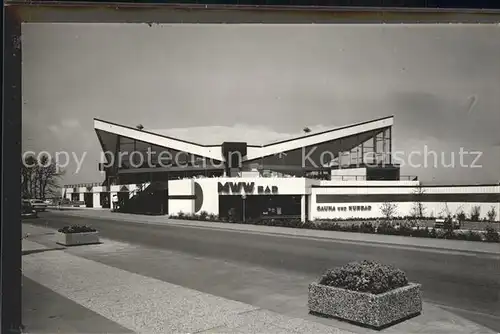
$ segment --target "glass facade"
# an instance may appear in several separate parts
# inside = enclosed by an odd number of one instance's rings
[[[145,142],[124,137],[119,137],[118,150],[117,154],[118,156],[117,164],[119,169],[127,169],[148,168],[163,167],[167,168],[178,167],[208,167],[209,163],[209,159],[191,154],[160,146]]]
[[[106,174],[107,184],[133,184],[150,182],[155,181],[166,181],[170,179],[177,179],[187,177],[205,176],[206,177],[223,175],[223,167],[219,161],[213,161],[207,158],[138,140],[110,133],[100,130],[96,130],[97,134],[102,146],[106,153],[108,168],[106,168]],[[110,168],[111,162],[114,162]]]
[[[373,132],[370,138],[362,142],[351,149],[346,151],[341,151],[338,156],[331,162],[330,166],[335,167],[361,167],[367,165],[386,165],[388,166],[392,164],[392,135],[391,126],[377,132]]]
[[[224,166],[222,162],[146,142],[110,133],[100,130],[96,131],[102,146],[107,152],[107,157],[114,157],[114,164],[106,169],[107,184],[131,184],[199,176],[203,177],[224,176]],[[285,153],[256,159],[244,163],[240,171],[258,170],[261,176],[302,176],[314,178],[327,179],[330,169],[375,166],[381,167],[392,166],[392,127],[387,127],[382,129],[361,133],[355,135],[317,144],[314,151],[313,160],[321,164],[312,166],[301,166],[303,148],[297,148]]]

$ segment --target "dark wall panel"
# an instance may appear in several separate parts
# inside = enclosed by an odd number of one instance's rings
[[[470,202],[479,203],[477,202],[489,203],[500,202],[500,194],[496,193],[490,193],[476,194],[464,193],[462,194],[425,194],[421,195],[409,194],[378,194],[356,195],[321,194],[316,195],[316,202],[325,204],[330,203],[359,203],[382,202],[417,202],[415,201],[424,202]]]

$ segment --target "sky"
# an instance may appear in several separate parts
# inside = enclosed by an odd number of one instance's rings
[[[23,150],[74,153],[78,160],[85,154],[80,170],[72,157],[61,183],[101,182],[105,176],[97,170],[101,149],[93,128],[93,117],[130,126],[142,124],[145,129],[204,144],[215,144],[235,140],[258,144],[300,135],[305,126],[317,131],[386,116],[394,115],[393,146],[407,158],[411,152],[437,152],[437,168],[432,157],[426,160],[423,156],[413,155],[413,168],[404,157],[401,174],[418,176],[424,183],[495,183],[500,181],[500,25],[232,25],[62,24],[23,24],[22,32],[23,74]],[[478,152],[467,154],[461,167],[459,151]],[[455,159],[455,167],[444,167],[450,164],[453,155]]]

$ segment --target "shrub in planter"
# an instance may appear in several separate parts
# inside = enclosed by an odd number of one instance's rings
[[[487,226],[486,229],[486,233],[484,234],[485,238],[485,241],[490,242],[500,242],[500,235],[493,227],[489,226]]]
[[[319,283],[323,285],[332,286],[360,292],[368,292],[374,294],[378,294],[407,285],[408,281],[404,272],[398,269],[385,265],[370,261],[363,261],[350,263],[342,267],[327,271],[322,277]]]
[[[80,233],[97,232],[97,230],[89,226],[85,225],[73,225],[69,226],[66,226],[62,228],[59,229],[58,232],[66,234],[71,233]]]
[[[94,244],[99,243],[99,237],[96,229],[86,225],[73,225],[71,226],[66,226],[58,230],[58,238],[57,243],[63,245],[68,246],[83,245]]]
[[[409,283],[404,272],[398,269],[372,261],[353,262],[339,268],[328,270],[317,283],[312,283],[309,287],[309,297],[308,304],[311,312],[332,316],[371,327],[381,328],[409,317],[420,313],[422,309],[422,303],[419,284]]]

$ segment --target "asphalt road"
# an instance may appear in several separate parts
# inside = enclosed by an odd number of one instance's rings
[[[490,328],[500,332],[500,261],[496,258],[480,254],[474,256],[451,253],[437,253],[367,244],[350,244],[337,242],[217,230],[176,226],[160,226],[98,219],[63,216],[48,212],[40,215],[38,219],[28,220],[32,223],[58,228],[70,224],[89,224],[98,229],[103,237],[120,241],[182,252],[191,255],[208,257],[286,271],[318,276],[328,268],[342,265],[348,262],[362,260],[374,260],[395,266],[405,271],[410,281],[422,283],[424,300],[444,306],[451,311]]]

